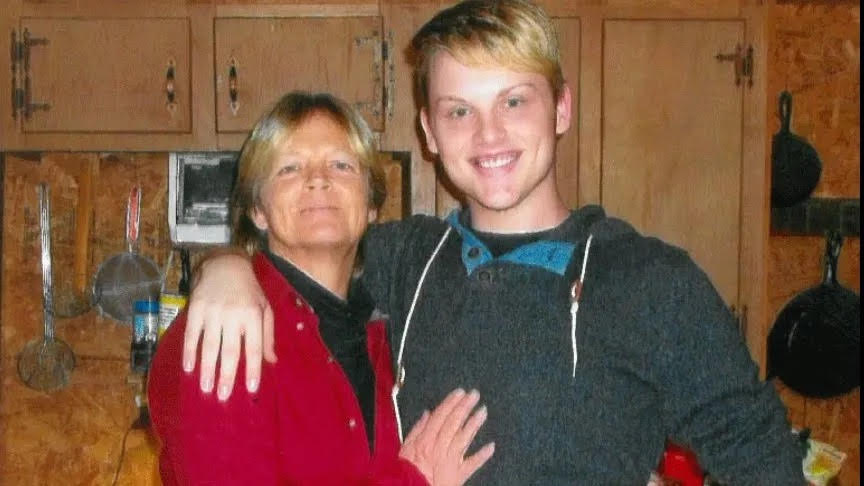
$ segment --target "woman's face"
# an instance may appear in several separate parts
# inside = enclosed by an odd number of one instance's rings
[[[276,254],[289,259],[293,256],[323,250],[346,251],[355,249],[368,224],[375,216],[375,211],[369,208],[367,172],[361,165],[357,155],[350,146],[347,133],[330,117],[324,114],[314,114],[305,121],[276,149],[273,164],[262,188],[258,207],[252,211],[252,218],[258,228],[267,232],[269,249]]]

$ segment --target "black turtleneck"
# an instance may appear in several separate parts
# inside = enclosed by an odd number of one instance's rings
[[[550,239],[557,229],[557,227],[534,232],[520,233],[500,233],[479,231],[475,229],[472,230],[479,240],[485,244],[494,258],[497,258],[512,251],[521,246],[540,241]],[[460,214],[460,222],[466,227],[471,228],[470,211],[462,211]]]
[[[359,279],[352,279],[346,301],[324,287],[288,261],[266,250],[267,256],[293,287],[312,307],[319,320],[319,332],[326,347],[342,368],[353,388],[363,415],[371,451],[374,443],[374,396],[375,384],[374,375],[368,353],[365,327],[374,309],[374,303],[371,297]]]

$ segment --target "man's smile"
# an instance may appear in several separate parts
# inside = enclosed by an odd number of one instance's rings
[[[521,154],[521,151],[512,150],[498,153],[475,157],[472,158],[472,163],[481,169],[496,169],[512,165],[518,160]]]

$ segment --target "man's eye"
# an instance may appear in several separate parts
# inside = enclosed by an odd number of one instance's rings
[[[509,108],[514,108],[519,106],[523,104],[524,103],[524,99],[520,97],[509,97],[506,101],[506,106]]]
[[[469,111],[467,107],[463,107],[459,106],[461,107],[456,107],[452,109],[448,113],[449,118],[462,118],[468,115]]]

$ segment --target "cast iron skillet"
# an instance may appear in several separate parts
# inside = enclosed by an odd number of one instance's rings
[[[780,378],[787,386],[805,396],[824,398],[840,395],[850,391],[860,385],[860,296],[839,284],[836,277],[837,262],[842,244],[842,236],[836,232],[828,232],[826,246],[824,279],[821,284],[803,292],[794,298],[782,309],[768,337],[768,376]]]
[[[792,97],[789,92],[784,91],[780,93],[779,106],[781,121],[780,131],[775,134],[772,140],[772,176],[771,201],[773,207],[788,207],[796,204],[807,198],[816,186],[821,175],[822,165],[817,152],[804,138],[790,132],[790,124],[792,108]]]

